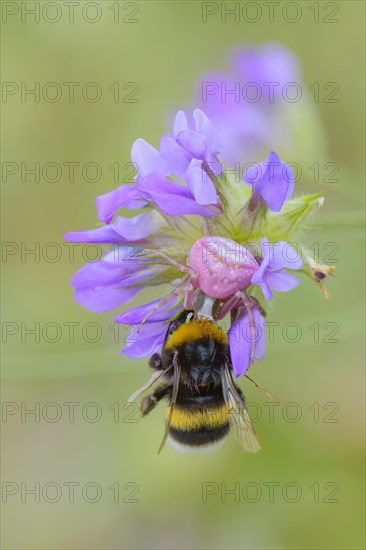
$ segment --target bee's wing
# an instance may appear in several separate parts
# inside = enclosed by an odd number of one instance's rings
[[[221,374],[224,398],[229,416],[231,426],[234,430],[239,443],[241,444],[245,451],[254,453],[260,450],[261,448],[244,402],[239,392],[234,383],[229,366],[226,366],[221,369]]]
[[[172,364],[173,368],[173,376],[172,395],[170,405],[170,411],[168,417],[166,421],[166,425],[164,434],[158,450],[158,455],[164,446],[168,436],[169,432],[174,409],[176,402],[178,394],[180,378],[181,368],[180,364],[178,360],[177,353],[175,353]]]

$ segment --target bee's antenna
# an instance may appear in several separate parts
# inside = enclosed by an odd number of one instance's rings
[[[251,378],[247,375],[245,374],[244,376],[254,384],[257,388],[268,396],[274,401],[280,404],[281,402],[276,396],[267,390],[257,383]]]

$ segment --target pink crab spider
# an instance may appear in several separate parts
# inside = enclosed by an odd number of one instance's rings
[[[247,295],[244,290],[251,285],[251,279],[255,271],[259,268],[259,264],[251,253],[243,246],[227,238],[216,236],[206,236],[197,240],[193,245],[189,254],[188,265],[183,264],[172,258],[163,251],[145,249],[145,252],[156,254],[187,275],[173,291],[159,301],[145,317],[140,324],[139,330],[154,312],[166,304],[175,296],[184,295],[184,307],[188,310],[193,310],[197,319],[221,320],[233,309],[244,306],[247,312],[252,336],[250,363],[254,363],[254,355],[256,339],[256,327],[253,312],[253,306],[263,311],[256,299]]]

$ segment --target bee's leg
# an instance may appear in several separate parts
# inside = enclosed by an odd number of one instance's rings
[[[140,407],[140,411],[142,416],[146,416],[156,405],[162,398],[169,394],[171,390],[171,385],[157,388],[153,394],[146,396],[141,400]]]
[[[157,371],[153,373],[153,374],[150,379],[145,385],[134,392],[129,398],[127,402],[129,403],[134,402],[135,402],[136,398],[138,397],[153,385],[171,369],[170,365],[167,369],[157,369]]]
[[[155,353],[150,357],[149,362],[149,366],[154,370],[163,370],[164,366],[163,368],[162,362],[161,355],[157,353]]]

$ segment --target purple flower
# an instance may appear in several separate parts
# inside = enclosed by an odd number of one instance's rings
[[[270,131],[267,116],[256,103],[251,103],[244,100],[241,93],[240,84],[237,78],[220,71],[212,71],[203,75],[199,83],[197,94],[202,107],[213,122],[220,135],[222,143],[222,158],[234,168],[235,163],[244,159],[253,160],[255,150],[261,147],[266,140]]]
[[[220,211],[219,200],[216,193],[213,198],[213,185],[206,174],[201,170],[201,178],[196,184],[202,188],[201,200],[205,203],[200,205],[196,200],[189,187],[177,184],[161,175],[157,172],[153,172],[141,178],[136,184],[131,186],[127,185],[122,186],[111,192],[97,198],[97,202],[98,216],[100,220],[106,223],[110,222],[115,214],[122,206],[131,209],[139,208],[149,203],[167,215],[176,216],[187,215],[191,214],[211,217],[217,215]],[[204,202],[213,200],[216,202]]]
[[[291,274],[284,272],[284,268],[295,270],[301,269],[302,265],[302,261],[297,252],[291,245],[283,241],[278,241],[274,246],[269,245],[268,239],[264,238],[262,242],[262,254],[263,258],[260,266],[253,275],[251,280],[252,284],[256,284],[260,286],[266,299],[270,300],[273,296],[271,289],[281,292],[286,292],[296,288],[299,284],[299,280]]]
[[[207,173],[202,169],[202,162],[194,158],[187,169],[185,177],[190,194],[195,200],[197,204],[202,206],[209,205],[216,207],[212,212],[219,213],[220,211],[220,206],[218,196],[215,187]]]
[[[216,163],[216,157],[222,150],[222,143],[211,121],[203,111],[197,109],[193,111],[194,129],[189,127],[187,117],[183,111],[179,111],[176,116],[174,122],[174,134],[177,144],[187,152],[191,157],[191,161],[193,158],[210,163]]]
[[[131,150],[131,160],[137,170],[136,180],[137,180],[153,172],[157,172],[164,176],[169,175],[170,171],[168,162],[164,158],[151,144],[142,139],[137,139],[134,143]]]
[[[246,46],[234,49],[230,55],[230,65],[228,71],[212,70],[202,75],[199,81],[194,103],[200,105],[212,122],[219,133],[222,141],[222,158],[234,168],[236,163],[242,163],[255,160],[275,143],[284,150],[293,152],[293,147],[298,137],[294,134],[294,123],[292,116],[294,109],[299,110],[299,102],[291,103],[288,98],[299,94],[299,89],[305,96],[299,64],[293,53],[279,44],[269,43],[259,47]]]
[[[215,165],[215,173],[220,173],[220,163],[217,162],[217,156],[222,150],[222,143],[212,123],[203,111],[196,109],[193,113],[193,121],[191,126],[184,111],[180,111],[176,114],[173,125],[173,134],[169,133],[163,135],[160,142],[160,154],[162,158],[169,166],[169,171],[165,175],[170,174],[179,178],[185,178],[186,173],[190,165],[193,160],[202,161],[198,164],[207,163]]]
[[[299,64],[295,56],[290,51],[279,44],[273,43],[268,43],[260,47],[251,47],[239,48],[233,51],[231,55],[231,65],[233,72],[239,75],[242,81],[253,83],[261,89],[261,99],[270,102],[283,99],[283,90],[286,85],[293,82],[299,83],[301,77]]]
[[[142,195],[150,200],[160,210],[166,214],[173,216],[179,216],[192,214],[211,217],[219,214],[221,210],[218,197],[212,182],[201,169],[193,175],[189,168],[187,172],[188,181],[193,180],[193,184],[186,186],[179,185],[164,177],[155,172],[143,178],[138,182],[137,186]],[[197,196],[201,202],[197,202]],[[198,188],[202,191],[200,195]]]
[[[80,304],[94,312],[99,313],[113,309],[122,305],[128,302],[133,298],[144,288],[147,283],[148,279],[155,275],[157,271],[156,267],[151,267],[148,261],[131,257],[131,247],[116,249],[106,254],[104,258],[95,262],[91,262],[82,267],[74,276],[71,281],[71,285],[75,290],[75,300]]]
[[[96,202],[98,217],[102,222],[109,224],[112,219],[118,210],[123,207],[133,210],[146,206],[146,202],[139,191],[137,185],[123,185],[112,191],[96,198]]]
[[[161,154],[168,164],[170,168],[170,173],[174,174],[177,178],[184,178],[189,165],[193,157],[187,150],[183,148],[178,144],[174,135],[168,133],[163,135],[160,141],[160,152]]]
[[[138,171],[135,185],[124,185],[111,192],[98,197],[97,202],[98,216],[101,221],[109,223],[120,208],[136,209],[149,205],[170,216],[195,215],[211,217],[221,213],[220,202],[214,184],[205,170],[205,165],[215,163],[216,169],[219,165],[216,160],[216,156],[220,150],[220,140],[212,124],[206,115],[201,110],[195,110],[193,114],[195,129],[189,129],[187,118],[183,110],[177,113],[174,123],[174,134],[165,134],[161,139],[159,151],[142,139],[136,140],[132,147],[131,158]],[[168,179],[168,175],[185,180],[183,185]],[[216,174],[221,170],[215,169]]]
[[[65,240],[71,242],[90,243],[121,244],[133,243],[144,244],[149,243],[149,236],[160,228],[163,221],[157,212],[153,212],[146,213],[130,218],[125,218],[117,217],[114,223],[100,227],[95,229],[75,232],[70,232],[65,234]]]
[[[131,358],[139,358],[148,357],[155,353],[160,353],[164,342],[167,326],[165,323],[152,323],[148,324],[144,324],[138,334],[137,327],[133,326],[126,340],[126,347],[121,351],[121,355],[126,355]]]
[[[162,298],[156,300],[140,306],[130,309],[119,315],[114,319],[117,323],[124,324],[139,325],[155,306],[161,302]],[[147,323],[153,323],[166,321],[174,317],[177,313],[181,311],[182,306],[175,306],[179,298],[176,297],[169,300],[169,302],[159,308],[148,318]]]
[[[252,346],[252,340],[253,336],[250,325],[248,315],[243,315],[245,308],[239,308],[233,316],[232,323],[228,334],[231,358],[233,369],[236,377],[244,375],[250,366],[250,358]],[[264,319],[257,309],[253,309],[255,325],[255,351],[254,355],[255,359],[260,360],[264,359],[265,347],[265,328]]]
[[[251,202],[255,208],[261,198],[271,211],[276,212],[280,211],[285,201],[289,199],[293,192],[294,186],[294,176],[291,166],[286,164],[272,151],[268,156],[267,160],[261,163],[251,166],[246,172],[243,177],[243,181],[252,186],[252,197]]]
[[[124,354],[131,358],[149,357],[156,352],[160,353],[165,339],[167,328],[167,322],[175,317],[182,309],[182,305],[173,307],[177,302],[177,298],[173,298],[164,306],[155,311],[141,328],[140,332],[137,332],[137,328],[141,323],[145,317],[160,301],[159,299],[127,311],[115,318],[116,323],[133,325],[132,329],[126,341],[126,345],[120,354]]]

